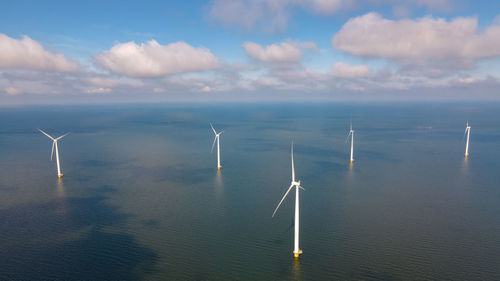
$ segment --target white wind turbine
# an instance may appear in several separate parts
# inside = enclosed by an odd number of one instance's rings
[[[58,149],[58,140],[62,139],[65,136],[69,134],[67,133],[57,138],[54,138],[40,129],[37,129],[41,132],[52,140],[53,140],[51,155],[51,160],[53,159],[54,149],[55,146],[56,160],[57,164],[58,178],[60,178],[64,175],[61,173],[59,156]]]
[[[214,136],[214,140],[211,151],[212,153],[213,151],[216,140],[217,142],[217,167],[220,172],[221,167],[220,160],[220,135],[224,132],[222,131],[218,133],[216,131],[210,122],[211,129],[213,130],[215,137]]]
[[[354,130],[352,128],[352,120],[350,123],[350,130],[347,136],[346,141],[347,143],[350,135],[351,136],[350,145],[350,162],[352,163],[354,160],[353,155],[353,151],[354,135]]]
[[[464,133],[464,137],[466,133],[467,135],[466,144],[465,153],[465,157],[468,157],[468,153],[469,143],[470,132],[471,126],[470,127],[467,121],[466,126],[466,128]]]
[[[293,143],[292,141],[291,152],[291,158],[292,178],[291,185],[279,203],[274,212],[272,216],[273,217],[280,206],[292,188],[294,187],[296,188],[295,209],[295,213],[294,236],[294,248],[293,253],[295,258],[299,258],[297,257],[304,252],[299,248],[299,188],[304,189],[304,188],[300,186],[300,180],[298,181],[295,180],[294,162],[293,157]]]

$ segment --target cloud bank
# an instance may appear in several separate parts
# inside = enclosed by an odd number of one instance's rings
[[[208,49],[202,48],[196,48],[184,42],[171,43],[167,45],[161,45],[154,40],[138,45],[134,42],[122,43],[115,44],[110,50],[104,51],[94,56],[94,59],[103,67],[113,72],[131,77],[159,77],[167,75],[186,72],[201,71],[213,69],[218,66],[218,59]]]
[[[333,67],[333,73],[332,73],[335,77],[348,78],[360,78],[369,76],[371,74],[370,70],[366,65],[352,66],[341,62],[337,62]]]

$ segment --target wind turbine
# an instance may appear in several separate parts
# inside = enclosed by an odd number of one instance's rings
[[[59,156],[58,149],[58,140],[62,139],[64,137],[70,133],[67,133],[57,138],[54,138],[40,129],[37,129],[45,135],[52,140],[53,140],[51,156],[51,160],[53,159],[54,149],[55,146],[56,160],[57,164],[58,178],[60,178],[64,175],[61,173]]]
[[[291,150],[291,158],[292,178],[291,185],[279,203],[274,212],[272,216],[273,217],[280,206],[292,188],[294,187],[296,188],[295,209],[294,242],[294,248],[293,253],[295,258],[299,258],[297,257],[304,252],[299,248],[299,188],[304,189],[304,188],[300,186],[300,180],[298,181],[295,180],[294,162],[293,157],[293,143],[292,141]]]
[[[466,145],[465,152],[465,157],[468,157],[468,153],[469,143],[470,132],[471,126],[470,127],[467,121],[466,126],[466,128],[464,133],[464,137],[466,133],[467,135]]]
[[[217,142],[217,162],[218,166],[217,167],[220,172],[221,167],[220,162],[220,135],[224,132],[222,131],[218,133],[216,131],[212,125],[210,122],[210,124],[211,128],[214,133],[215,137],[214,136],[214,140],[211,151],[212,153],[213,151],[216,140]]]
[[[353,150],[354,134],[354,130],[352,128],[352,120],[350,123],[350,130],[347,136],[346,141],[347,143],[349,136],[351,136],[350,145],[350,163],[354,162],[353,154]]]

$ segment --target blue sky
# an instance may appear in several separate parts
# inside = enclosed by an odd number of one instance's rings
[[[214,0],[205,1],[10,1],[2,4],[0,27],[0,104],[56,103],[183,101],[294,100],[370,100],[497,99],[500,74],[500,1],[408,0]]]

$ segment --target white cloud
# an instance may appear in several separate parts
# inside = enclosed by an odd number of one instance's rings
[[[164,88],[160,88],[156,87],[158,88],[153,88],[153,92],[156,93],[161,93],[165,92],[165,89]]]
[[[208,86],[205,86],[199,90],[202,92],[210,92],[214,90],[214,89]]]
[[[88,89],[86,92],[86,93],[91,94],[108,93],[112,92],[110,88],[94,88],[92,89]]]
[[[6,87],[8,88],[4,88],[4,91],[9,95],[13,96],[18,95],[23,93],[23,91],[17,88],[11,87]]]
[[[464,84],[472,84],[478,82],[478,79],[471,77],[467,77],[465,78],[460,78],[456,80],[457,83]]]
[[[256,60],[261,62],[272,63],[296,62],[300,62],[302,57],[302,48],[316,50],[317,48],[316,44],[312,42],[296,42],[289,41],[280,43],[268,45],[264,47],[259,44],[252,42],[245,42],[243,46],[247,55]]]
[[[107,78],[93,77],[91,78],[89,78],[88,81],[92,84],[96,86],[110,88],[115,87],[117,83],[115,80]]]
[[[474,95],[479,95],[486,89],[491,89],[494,93],[493,97],[498,97],[498,91],[500,80],[497,78],[491,76],[483,77],[474,77],[468,76],[470,77],[461,77],[456,79],[452,79],[448,81],[450,86],[452,86],[458,89],[466,89],[468,90],[473,89]]]
[[[433,60],[469,60],[500,56],[500,25],[493,25],[487,28],[483,32],[479,32],[477,26],[477,18],[469,17],[456,18],[450,21],[438,18],[426,17],[415,20],[410,19],[394,20],[385,19],[377,13],[370,13],[350,19],[337,34],[332,37],[332,43],[335,48],[357,56],[385,58],[418,63],[423,63]]]
[[[144,44],[137,45],[135,42],[119,43],[113,46],[110,50],[104,51],[94,57],[96,61],[104,67],[116,73],[132,77],[157,77],[179,73],[215,69],[218,65],[218,60],[208,49],[202,48],[195,48],[184,42],[171,43],[167,45],[161,45],[153,39]]]
[[[78,69],[78,64],[65,58],[63,54],[49,52],[38,42],[25,35],[20,39],[15,39],[0,33],[0,68],[15,69],[40,70],[43,71],[70,72],[74,72]]]
[[[346,78],[360,78],[369,76],[371,74],[370,69],[366,66],[365,65],[353,66],[341,62],[337,62],[333,67],[333,72],[332,74],[337,77]]]

